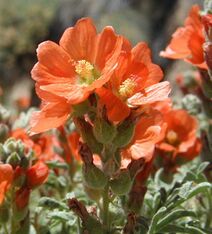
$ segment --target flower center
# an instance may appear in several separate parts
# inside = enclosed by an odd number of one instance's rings
[[[133,95],[134,92],[136,87],[136,82],[129,78],[127,79],[120,85],[119,90],[119,94],[122,99],[126,99]]]
[[[166,136],[166,139],[168,143],[172,145],[176,145],[177,144],[179,139],[178,140],[178,136],[176,132],[172,130],[168,131],[168,132]]]
[[[85,60],[79,60],[76,65],[75,68],[76,73],[81,77],[87,78],[91,78],[93,76],[92,72],[94,68],[92,64]]]
[[[78,74],[79,78],[79,83],[86,86],[90,84],[96,79],[98,79],[99,75],[95,68],[94,67],[91,63],[85,60],[79,60],[78,62],[77,60],[75,67],[75,72]]]

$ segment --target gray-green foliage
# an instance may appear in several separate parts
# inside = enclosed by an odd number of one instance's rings
[[[211,225],[211,221],[212,185],[207,180],[202,171],[207,167],[207,163],[198,164],[196,162],[183,166],[180,170],[174,177],[171,183],[167,183],[163,181],[163,171],[161,170],[157,172],[154,178],[149,181],[149,188],[144,201],[145,206],[142,212],[147,215],[150,221],[148,222],[149,228],[146,234],[174,233],[178,234],[179,233],[212,233]]]
[[[135,230],[134,234],[164,234],[168,233],[177,234],[192,234],[208,234],[212,233],[211,225],[212,225],[211,217],[212,199],[212,187],[203,173],[208,165],[207,162],[200,163],[198,159],[183,166],[179,170],[169,182],[164,181],[164,172],[160,169],[153,178],[149,179],[147,184],[148,190],[144,199],[143,207],[136,219]],[[51,198],[43,197],[39,202],[41,209],[40,215],[48,214],[43,222],[46,231],[51,231],[51,233],[57,233],[63,229],[68,233],[73,233],[82,228],[73,212],[68,210],[66,201],[71,198],[76,197],[82,201],[88,206],[92,205],[94,207],[95,203],[90,203],[82,189],[83,188],[77,186],[72,193],[68,194],[64,200],[58,200]],[[125,223],[125,216],[127,211],[123,209],[121,200],[117,198],[110,204],[111,218],[111,223],[112,227],[120,227],[110,232],[120,234],[121,234]],[[50,226],[46,227],[45,222],[50,222]]]

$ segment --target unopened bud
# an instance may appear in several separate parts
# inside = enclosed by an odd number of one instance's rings
[[[95,201],[99,201],[101,197],[101,190],[95,189],[93,189],[89,187],[84,184],[84,189],[89,198]]]
[[[89,112],[90,108],[90,106],[88,100],[86,100],[86,101],[79,104],[75,105],[72,106],[73,110],[73,115],[76,117],[80,117],[84,115]]]
[[[83,203],[78,201],[77,199],[73,198],[68,201],[68,205],[71,211],[72,210],[82,221],[83,230],[84,232],[82,233],[97,234],[102,234],[104,233],[102,225],[98,220],[88,213],[87,209],[86,208],[83,204]]]
[[[210,70],[209,69],[209,74],[207,70],[203,70],[201,71],[202,79],[202,90],[204,94],[207,98],[212,98],[212,71]],[[210,77],[209,75],[210,73]],[[211,51],[212,53],[212,50]],[[211,55],[212,57],[212,54]]]
[[[128,213],[127,220],[127,224],[126,222],[125,226],[123,230],[123,234],[127,234],[136,232],[135,231],[136,223],[136,217],[134,213],[130,213],[129,215]]]
[[[5,123],[9,120],[10,116],[10,112],[4,108],[4,107],[0,105],[0,121]]]
[[[26,188],[22,189],[20,189],[16,192],[15,197],[15,206],[13,210],[13,214],[16,221],[19,222],[25,219],[25,218],[28,214],[29,210],[28,206],[30,194],[30,190],[29,190]]]
[[[101,118],[98,118],[98,116],[94,122],[93,132],[95,137],[97,140],[99,142],[103,144],[107,144],[111,143],[116,135],[116,127],[112,124],[111,124],[107,121]]]
[[[85,231],[86,229],[87,233],[92,234],[90,233],[95,234],[104,234],[105,232],[102,225],[97,219],[90,215],[89,214],[88,220],[87,218],[86,222],[83,223],[84,229]]]
[[[0,160],[1,162],[5,162],[7,158],[7,155],[4,148],[3,144],[0,143]]]
[[[26,180],[25,170],[21,167],[19,166],[18,165],[15,169],[14,173],[14,177],[13,184],[16,188],[17,187],[21,188],[24,184]]]
[[[23,151],[25,151],[25,147],[21,140],[18,140],[17,143],[17,152],[18,152],[20,156],[24,156],[25,152]]]
[[[9,129],[7,125],[5,124],[0,124],[0,142],[2,142],[2,143],[8,138],[9,134]]]
[[[121,169],[110,182],[110,186],[114,194],[119,195],[124,195],[128,193],[129,193],[130,190],[132,185],[133,180],[131,179],[130,174],[128,169]]]
[[[116,163],[113,158],[114,157],[110,157],[105,163],[104,161],[103,168],[104,172],[110,177],[114,174],[117,169],[117,167]]]
[[[17,143],[15,139],[14,138],[11,138],[7,139],[7,140],[4,145],[7,153],[8,153],[8,154],[16,151],[17,147]]]
[[[79,142],[79,153],[81,157],[81,158],[85,165],[92,164],[93,164],[93,155],[90,149],[86,143],[83,143]]]
[[[183,108],[185,108],[189,113],[190,114],[198,114],[200,112],[201,108],[201,103],[200,99],[196,96],[192,94],[189,94],[185,96],[184,97],[182,101]]]
[[[131,178],[134,179],[137,174],[144,168],[145,164],[145,159],[143,158],[139,158],[141,159],[131,161],[127,168],[128,168]]]
[[[117,134],[114,140],[113,139],[113,144],[118,148],[124,147],[129,144],[132,139],[134,135],[135,128],[135,124],[133,123],[128,120],[122,123],[122,124],[118,126],[117,130]]]
[[[102,148],[102,144],[99,143],[96,139],[93,134],[92,127],[92,126],[83,119],[79,118],[74,118],[74,122],[81,135],[84,142],[86,142],[91,149],[93,153],[101,154]]]
[[[0,205],[0,223],[6,223],[9,219],[9,208],[6,203],[4,203]]]
[[[8,157],[6,161],[7,164],[9,164],[14,168],[18,166],[20,164],[21,160],[20,156],[15,152],[11,153]]]
[[[21,166],[23,168],[27,169],[28,168],[30,163],[30,159],[28,157],[24,156],[25,157],[21,157],[20,167]]]
[[[82,170],[83,178],[85,185],[89,187],[89,188],[96,189],[103,189],[107,183],[107,178],[103,172],[102,170],[101,170],[93,164],[89,164],[87,165],[83,165]]]
[[[47,180],[49,172],[47,165],[40,161],[38,161],[38,162],[29,168],[26,173],[27,181],[27,186],[32,189],[36,187],[41,185],[42,184]]]
[[[140,210],[142,206],[144,198],[145,195],[147,190],[146,186],[145,186],[135,183],[132,188],[129,195],[128,207],[129,209],[130,210],[138,214],[140,213]]]

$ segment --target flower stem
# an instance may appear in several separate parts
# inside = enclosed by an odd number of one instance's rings
[[[103,205],[102,214],[103,224],[105,228],[106,232],[105,230],[105,234],[110,233],[110,232],[109,228],[110,230],[109,217],[109,203],[110,203],[108,195],[109,190],[109,186],[108,183],[105,187],[103,195]]]

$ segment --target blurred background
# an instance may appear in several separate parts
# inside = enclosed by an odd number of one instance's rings
[[[66,28],[71,26],[80,18],[86,16],[92,17],[99,31],[106,25],[111,25],[115,28],[116,32],[125,36],[134,44],[140,41],[146,41],[152,50],[153,61],[158,64],[163,68],[165,74],[165,78],[171,81],[173,86],[173,90],[172,94],[177,98],[181,95],[176,87],[175,78],[178,74],[188,69],[189,65],[183,62],[167,60],[159,57],[159,52],[164,49],[171,38],[172,33],[176,30],[177,27],[182,25],[192,4],[196,4],[203,5],[203,0],[0,0],[0,101],[12,108],[18,104],[22,106],[34,105],[38,106],[39,102],[34,91],[34,84],[30,76],[30,72],[33,66],[36,62],[36,49],[39,43],[45,40],[50,40],[58,42],[63,32]]]

